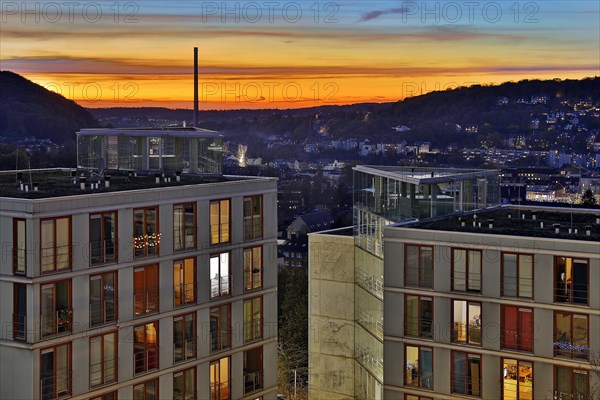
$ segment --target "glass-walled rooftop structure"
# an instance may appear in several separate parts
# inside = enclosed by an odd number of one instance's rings
[[[354,257],[354,309],[355,399],[381,400],[383,396],[383,384],[384,264],[383,231],[385,226],[409,220],[430,218],[500,205],[500,190],[498,170],[481,170],[370,166],[356,166],[354,170],[354,191],[353,195],[355,252]]]
[[[222,175],[223,136],[217,132],[198,128],[166,128],[164,129],[83,129],[77,133],[78,168],[100,170],[148,171],[175,172],[198,174]]]

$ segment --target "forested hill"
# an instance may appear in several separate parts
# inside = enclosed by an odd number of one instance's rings
[[[73,101],[69,100],[58,94],[48,90],[41,86],[30,81],[19,75],[9,71],[0,71],[0,136],[6,136],[16,139],[22,137],[31,136],[43,139],[49,139],[56,143],[60,144],[69,139],[74,139],[76,131],[82,128],[98,127],[98,121],[85,109]]]

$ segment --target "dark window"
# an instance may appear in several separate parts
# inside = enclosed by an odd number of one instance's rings
[[[71,217],[62,217],[58,218],[44,219],[40,221],[41,253],[41,273],[68,269],[71,265]]]
[[[117,261],[117,212],[105,212],[107,213],[90,214],[90,261],[91,265],[95,265]]]
[[[258,239],[262,238],[263,232],[262,209],[262,196],[253,196],[249,197],[245,197],[243,207],[244,229],[244,240]]]
[[[13,221],[13,246],[12,250],[13,260],[13,272],[16,274],[26,274],[26,265],[27,261],[26,257],[27,253],[26,226],[26,221],[23,219],[16,219],[16,217]]]
[[[588,260],[571,258],[572,257],[555,257],[555,302],[566,303],[571,303],[584,305],[588,305],[589,275],[589,269]]]
[[[481,292],[481,272],[482,254],[481,250],[452,249],[452,290],[456,291]]]
[[[433,299],[430,297],[425,297],[413,295],[405,295],[405,335],[427,338],[432,338],[433,336],[432,328],[433,310]]]
[[[502,296],[511,297],[533,298],[533,271],[534,259],[533,255],[512,253],[502,253],[502,268],[503,272],[502,279]]]
[[[212,307],[210,310],[210,320],[211,342],[211,351],[215,352],[230,348],[231,342],[231,304],[227,304],[216,307]]]
[[[451,380],[452,388],[452,393],[456,393],[464,395],[481,397],[481,355],[471,354],[463,352],[453,351],[452,354],[452,376]]]
[[[533,336],[534,328],[533,309],[513,306],[502,305],[501,333],[501,340],[502,348],[531,352],[533,351]]]
[[[109,272],[103,274],[91,276],[90,279],[90,323],[93,326],[114,322],[118,319],[117,310],[117,272]]]
[[[405,246],[405,282],[406,286],[429,288],[433,288],[433,247],[407,244]]]
[[[194,358],[196,355],[196,330],[195,313],[192,313],[181,316],[174,317],[173,323],[174,325],[174,358],[175,362],[185,361]]]
[[[187,250],[196,248],[196,203],[186,203],[184,204],[178,204],[174,205],[173,212],[174,236],[173,234],[174,246],[174,250],[177,251]]]

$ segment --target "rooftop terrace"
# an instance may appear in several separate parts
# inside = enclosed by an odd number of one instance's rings
[[[82,170],[68,169],[47,169],[45,170],[10,171],[0,171],[0,197],[13,198],[34,199],[81,195],[97,193],[106,193],[123,191],[170,187],[247,180],[257,178],[232,176],[210,175],[180,174],[180,182],[177,181],[177,174],[173,173],[158,174],[154,172],[141,172],[109,171],[110,175],[102,176],[91,174],[87,170],[82,177]],[[81,189],[81,184],[85,184],[85,190]],[[97,188],[92,188],[92,184],[97,184]],[[20,180],[23,184],[23,191],[21,189]],[[109,186],[105,187],[108,180]],[[33,189],[37,185],[38,190]],[[27,184],[27,191],[24,190]]]
[[[525,207],[505,206],[486,210],[419,221],[402,225],[409,228],[484,234],[506,235],[591,241],[598,242],[600,252],[600,209],[589,209],[542,207]]]

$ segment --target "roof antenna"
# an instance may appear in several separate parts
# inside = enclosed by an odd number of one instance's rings
[[[198,115],[199,103],[198,82],[199,78],[198,77],[198,47],[194,47],[194,105],[193,124],[193,128],[196,128],[198,125]]]

